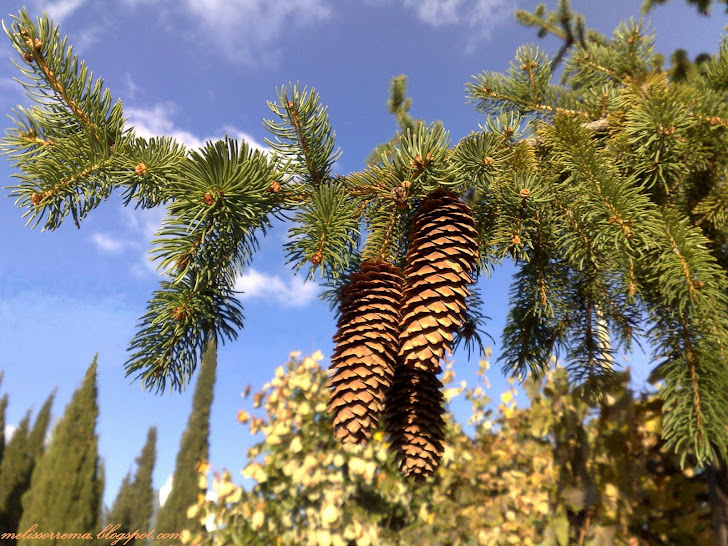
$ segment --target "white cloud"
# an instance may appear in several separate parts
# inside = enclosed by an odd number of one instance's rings
[[[159,494],[159,498],[160,506],[164,505],[164,504],[168,497],[171,492],[173,484],[173,476],[171,473],[168,478],[164,484],[160,487]]]
[[[5,442],[6,446],[9,443],[18,427],[15,426],[10,424],[6,424],[4,428],[4,434]]]
[[[128,247],[137,245],[133,241],[123,240],[104,233],[94,233],[91,238],[92,241],[101,252],[108,253],[118,253]]]
[[[217,41],[223,53],[230,58],[251,65],[274,62],[281,53],[278,40],[281,35],[289,34],[291,28],[310,25],[328,19],[332,12],[326,0],[185,0],[184,5],[191,16],[202,23]]]
[[[122,212],[124,219],[127,228],[133,232],[135,236],[143,238],[143,243],[146,245],[156,234],[166,213],[163,207],[159,207],[148,209],[136,209],[128,207],[122,207]]]
[[[128,118],[128,125],[134,126],[137,135],[146,138],[157,136],[170,136],[191,148],[198,148],[204,145],[204,140],[190,132],[176,127],[173,121],[173,117],[177,109],[173,102],[162,102],[146,108],[142,107],[126,107],[124,111]]]
[[[257,298],[263,298],[289,307],[303,307],[312,301],[317,296],[319,289],[315,282],[305,282],[302,277],[292,277],[285,281],[277,275],[266,274],[251,268],[236,280],[235,290],[243,293],[239,296],[241,300]]]
[[[177,109],[174,103],[168,101],[155,104],[150,107],[125,107],[125,113],[128,117],[128,124],[135,127],[137,135],[146,138],[157,136],[170,136],[182,143],[189,148],[201,148],[207,140],[218,140],[225,134],[233,138],[246,141],[252,148],[264,151],[270,151],[267,147],[259,143],[247,133],[231,126],[224,126],[218,135],[214,136],[201,137],[179,127],[175,124],[174,119]]]

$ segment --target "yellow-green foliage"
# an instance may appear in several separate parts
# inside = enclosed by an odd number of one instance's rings
[[[253,407],[239,411],[238,420],[264,436],[249,451],[247,464],[241,473],[256,483],[249,491],[238,486],[229,472],[216,473],[212,485],[218,500],[206,501],[203,495],[187,514],[198,519],[208,531],[185,532],[185,543],[203,546],[239,544],[388,545],[565,544],[701,544],[711,542],[707,489],[691,467],[682,472],[672,455],[660,452],[660,402],[652,397],[635,398],[627,388],[628,374],[618,374],[609,392],[600,402],[591,405],[568,388],[565,369],[558,367],[539,383],[527,382],[523,385],[531,401],[530,408],[517,408],[515,386],[501,394],[496,411],[489,409],[490,400],[486,395],[488,361],[480,362],[481,384],[472,387],[456,382],[450,366],[443,377],[447,401],[461,395],[471,402],[474,438],[467,435],[447,412],[447,446],[437,474],[420,486],[408,481],[397,472],[381,429],[368,446],[339,445],[333,437],[326,409],[326,371],[319,353],[302,359],[294,352],[287,364],[276,370],[275,377],[253,396]],[[208,465],[201,466],[200,488],[207,488]]]

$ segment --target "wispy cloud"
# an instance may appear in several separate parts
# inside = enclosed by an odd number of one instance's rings
[[[328,0],[131,0],[125,0],[126,4],[133,7],[146,3],[171,8],[179,15],[194,22],[205,42],[210,42],[215,48],[216,54],[221,53],[229,59],[250,66],[273,65],[282,53],[280,37],[284,35],[290,35],[292,30],[311,26],[329,19],[332,14],[332,2]]]
[[[466,2],[463,0],[404,0],[404,5],[415,10],[418,17],[422,22],[436,27],[459,22],[463,14],[463,6]]]
[[[148,249],[152,240],[155,236],[166,214],[166,210],[162,207],[150,209],[133,209],[130,207],[124,207],[121,212],[129,240],[135,242],[134,247]],[[133,264],[131,270],[134,275],[141,277],[145,277],[151,274],[158,274],[157,267],[158,263],[152,260],[146,249],[144,252],[139,253],[139,258],[137,262]]]
[[[140,89],[138,85],[134,81],[130,73],[126,72],[123,79],[123,83],[126,88],[126,97],[129,99],[134,99],[137,95]]]
[[[238,278],[235,285],[235,290],[243,293],[239,296],[241,300],[259,298],[265,299],[285,306],[296,307],[302,307],[310,303],[319,293],[319,287],[314,282],[305,282],[302,277],[292,277],[285,281],[278,276],[260,272],[251,267],[246,273]]]
[[[85,4],[87,0],[56,0],[52,1],[42,0],[40,1],[32,2],[38,10],[45,11],[54,22],[54,24],[59,24],[64,19],[79,9]]]
[[[137,135],[146,138],[157,136],[170,136],[191,148],[197,148],[204,145],[204,140],[190,132],[175,126],[173,119],[177,109],[173,102],[162,102],[149,107],[125,107],[124,112],[128,117],[128,125],[134,126]]]
[[[95,233],[91,236],[91,240],[94,244],[101,252],[113,254],[121,252],[126,248],[136,246],[135,241],[124,240],[105,233]]]
[[[466,51],[472,53],[479,42],[489,38],[493,29],[511,17],[516,6],[516,0],[397,0],[406,7],[414,10],[417,18],[421,23],[437,28],[449,26],[459,26],[469,28],[466,34]],[[388,4],[389,0],[369,0],[371,5],[379,5]]]

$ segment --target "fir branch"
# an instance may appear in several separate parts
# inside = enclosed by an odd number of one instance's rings
[[[554,197],[553,202],[561,212],[569,225],[578,236],[580,240],[580,244],[575,244],[569,241],[568,232],[564,233],[560,242],[560,245],[565,257],[570,260],[573,265],[579,269],[582,269],[585,258],[580,258],[576,259],[576,255],[574,251],[583,245],[587,252],[586,256],[590,259],[600,259],[601,254],[588,234],[584,225],[576,218],[575,211],[570,208],[557,197]]]
[[[121,102],[113,104],[109,91],[104,89],[102,79],[95,80],[83,62],[79,63],[70,46],[66,47],[66,38],[60,39],[58,28],[44,15],[34,23],[23,9],[9,27],[3,27],[13,46],[23,57],[25,66],[16,65],[28,80],[19,82],[25,87],[26,93],[37,105],[27,110],[19,107],[13,120],[15,128],[8,130],[0,146],[22,172],[19,185],[11,188],[17,204],[27,209],[25,216],[30,215],[29,223],[36,219],[34,226],[46,217],[45,229],[55,229],[69,213],[77,226],[83,217],[109,195],[118,182],[112,174],[118,172],[120,158],[117,153],[118,147],[128,147],[130,136],[124,133]]]
[[[544,126],[541,134],[546,144],[553,148],[554,159],[563,165],[569,175],[569,180],[579,184],[583,191],[583,198],[602,208],[601,218],[603,229],[595,230],[595,247],[616,245],[617,248],[624,248],[631,256],[639,248],[648,244],[649,235],[644,228],[654,222],[655,208],[633,180],[624,180],[620,178],[608,156],[599,152],[589,133],[574,120],[563,117],[556,117],[552,126]],[[611,225],[617,226],[618,230],[603,228]]]
[[[450,145],[449,134],[440,124],[434,123],[427,126],[419,125],[415,132],[407,131],[400,140],[399,145],[393,152],[391,157],[381,156],[382,168],[391,170],[395,179],[402,181],[407,181],[411,186],[409,190],[410,195],[421,197],[428,194],[441,185],[448,186],[454,183],[451,178],[447,160],[450,154]]]
[[[694,215],[700,217],[697,223],[700,225],[706,222],[710,223],[714,228],[719,229],[727,223],[728,219],[728,184],[723,183],[714,187],[710,194],[709,194],[695,206],[691,212]]]
[[[506,169],[513,155],[513,148],[505,144],[502,136],[495,132],[480,131],[462,138],[455,147],[449,158],[450,173],[453,179],[459,180],[463,192],[475,187],[484,192],[488,192],[495,178]]]
[[[425,122],[420,119],[415,120],[409,112],[412,105],[412,99],[406,96],[407,83],[407,79],[406,75],[400,75],[392,78],[390,85],[390,91],[387,105],[389,113],[394,115],[398,125],[398,128],[393,136],[387,142],[377,145],[370,153],[365,160],[365,164],[370,167],[381,165],[381,156],[391,158],[395,150],[399,145],[402,138],[407,132],[415,132]]]
[[[23,40],[26,48],[24,55],[27,61],[30,54],[43,75],[44,79],[56,93],[63,103],[67,105],[71,111],[78,119],[83,127],[90,127],[97,138],[99,137],[96,127],[91,123],[84,112],[70,95],[67,88],[63,86],[49,66],[41,51],[44,43],[38,38],[32,38],[27,28],[20,27],[19,33]]]
[[[243,327],[242,308],[234,297],[232,288],[228,282],[210,285],[205,282],[201,284],[191,271],[184,279],[175,283],[163,281],[160,289],[154,293],[147,307],[147,312],[141,319],[141,328],[130,343],[129,350],[132,354],[125,364],[126,376],[136,373],[136,378],[141,378],[144,388],[164,392],[169,381],[172,389],[183,390],[195,369],[202,353],[209,342],[223,336],[233,339],[237,338],[237,330]],[[222,277],[232,278],[231,271]]]
[[[294,101],[291,100],[286,103],[286,110],[296,134],[297,139],[305,158],[307,168],[312,178],[314,186],[319,186],[322,182],[320,173],[314,167],[307,137],[302,132],[297,109],[296,111]]]
[[[119,162],[119,169],[114,173],[118,185],[123,188],[122,196],[125,206],[135,201],[135,207],[152,208],[163,204],[173,197],[174,186],[178,179],[182,164],[185,160],[185,147],[181,144],[168,137],[161,137],[146,139],[137,137],[130,141],[127,147],[119,147],[118,152],[122,158]]]

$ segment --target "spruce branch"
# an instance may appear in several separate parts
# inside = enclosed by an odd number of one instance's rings
[[[404,134],[408,132],[415,132],[420,125],[424,124],[424,121],[420,119],[414,119],[410,113],[413,100],[406,95],[407,83],[407,79],[406,75],[400,75],[392,78],[390,85],[389,98],[387,102],[388,112],[393,114],[398,124],[398,128],[390,140],[384,143],[378,145],[373,149],[365,160],[365,164],[369,167],[380,165],[382,156],[390,157],[398,146]]]
[[[321,105],[318,93],[296,84],[278,90],[278,102],[268,101],[268,106],[280,121],[265,119],[264,124],[274,137],[274,140],[265,140],[291,167],[286,170],[314,188],[318,187],[331,177],[331,168],[341,154],[339,150],[334,150],[335,134],[329,123],[327,108]]]
[[[706,16],[710,15],[713,2],[713,0],[688,0],[688,3],[695,6],[699,14]],[[655,6],[667,3],[670,0],[643,0],[641,11],[645,15],[651,12]],[[716,4],[727,4],[725,10],[728,14],[728,2],[725,0],[716,0]]]
[[[474,103],[476,109],[487,114],[495,114],[503,112],[516,112],[524,116],[549,117],[557,113],[588,117],[587,113],[582,110],[571,94],[555,88],[550,84],[551,76],[550,63],[546,54],[536,46],[521,46],[516,53],[515,60],[510,63],[510,67],[505,75],[486,71],[474,77],[475,81],[466,84],[466,92],[469,102]]]
[[[332,281],[336,280],[348,267],[352,254],[358,246],[360,217],[357,211],[357,202],[351,199],[343,179],[336,178],[324,183],[311,192],[309,200],[297,210],[293,218],[294,225],[289,231],[289,240],[285,245],[289,263],[293,263],[296,271],[310,262],[307,278],[313,278],[317,267],[323,278]]]
[[[234,286],[237,275],[243,272],[257,246],[256,233],[269,225],[268,217],[275,205],[269,189],[271,179],[278,179],[280,175],[271,159],[266,154],[227,138],[216,142],[208,142],[201,151],[193,151],[183,163],[168,206],[168,215],[153,242],[152,254],[160,263],[159,267],[172,275],[172,281],[163,281],[159,290],[155,292],[139,325],[140,329],[130,345],[130,351],[134,351],[125,365],[127,375],[137,372],[145,387],[163,391],[168,380],[174,389],[182,389],[195,369],[198,356],[211,339],[234,339],[243,324],[242,309],[235,296]]]
[[[483,343],[483,336],[488,336],[493,344],[495,342],[492,337],[485,330],[485,321],[491,318],[483,313],[484,303],[481,290],[474,285],[469,288],[469,294],[466,298],[466,309],[463,316],[463,325],[455,333],[452,348],[454,353],[462,342],[468,352],[468,358],[469,360],[477,345],[477,354],[484,355],[487,349]]]
[[[394,201],[390,199],[373,202],[367,207],[364,215],[367,234],[366,242],[362,251],[362,259],[368,261],[381,261],[396,262],[400,257],[398,251],[396,226],[398,221],[402,221]]]
[[[524,26],[538,28],[538,38],[542,38],[550,33],[564,41],[551,62],[551,71],[554,72],[570,49],[576,45],[584,48],[588,41],[601,43],[605,41],[602,35],[591,29],[587,30],[583,16],[572,11],[568,0],[559,0],[557,9],[547,12],[545,3],[540,3],[532,13],[525,10],[516,10],[515,15],[517,21]]]
[[[569,339],[569,350],[566,358],[571,378],[588,396],[598,396],[614,372],[614,350],[609,339],[609,330],[603,319],[603,305],[596,282],[598,274],[595,266],[592,264],[582,271],[571,271],[571,281],[567,290],[568,308],[572,310],[570,314],[570,323],[567,329],[567,335]]]
[[[520,270],[515,274],[509,294],[509,311],[506,324],[502,334],[503,351],[497,361],[503,362],[502,369],[504,374],[523,379],[531,375],[537,378],[548,369],[550,355],[563,344],[564,326],[569,320],[560,321],[548,304],[544,307],[539,284],[540,273],[538,260],[533,259],[522,263]],[[560,284],[557,280],[565,274],[565,269],[560,264],[550,264],[548,279],[556,286]],[[552,292],[547,300],[561,297],[558,293]]]
[[[55,121],[69,127],[85,129],[98,140],[117,132],[123,124],[121,113],[121,104],[118,100],[112,107],[112,99],[108,89],[104,89],[103,80],[95,79],[84,63],[74,54],[65,37],[61,39],[57,27],[44,15],[33,22],[26,10],[21,10],[8,28],[3,21],[3,29],[10,39],[13,46],[23,58],[23,65],[16,64],[28,80],[19,82],[25,87],[28,96],[55,117]],[[112,141],[105,141],[106,145],[112,145]]]

